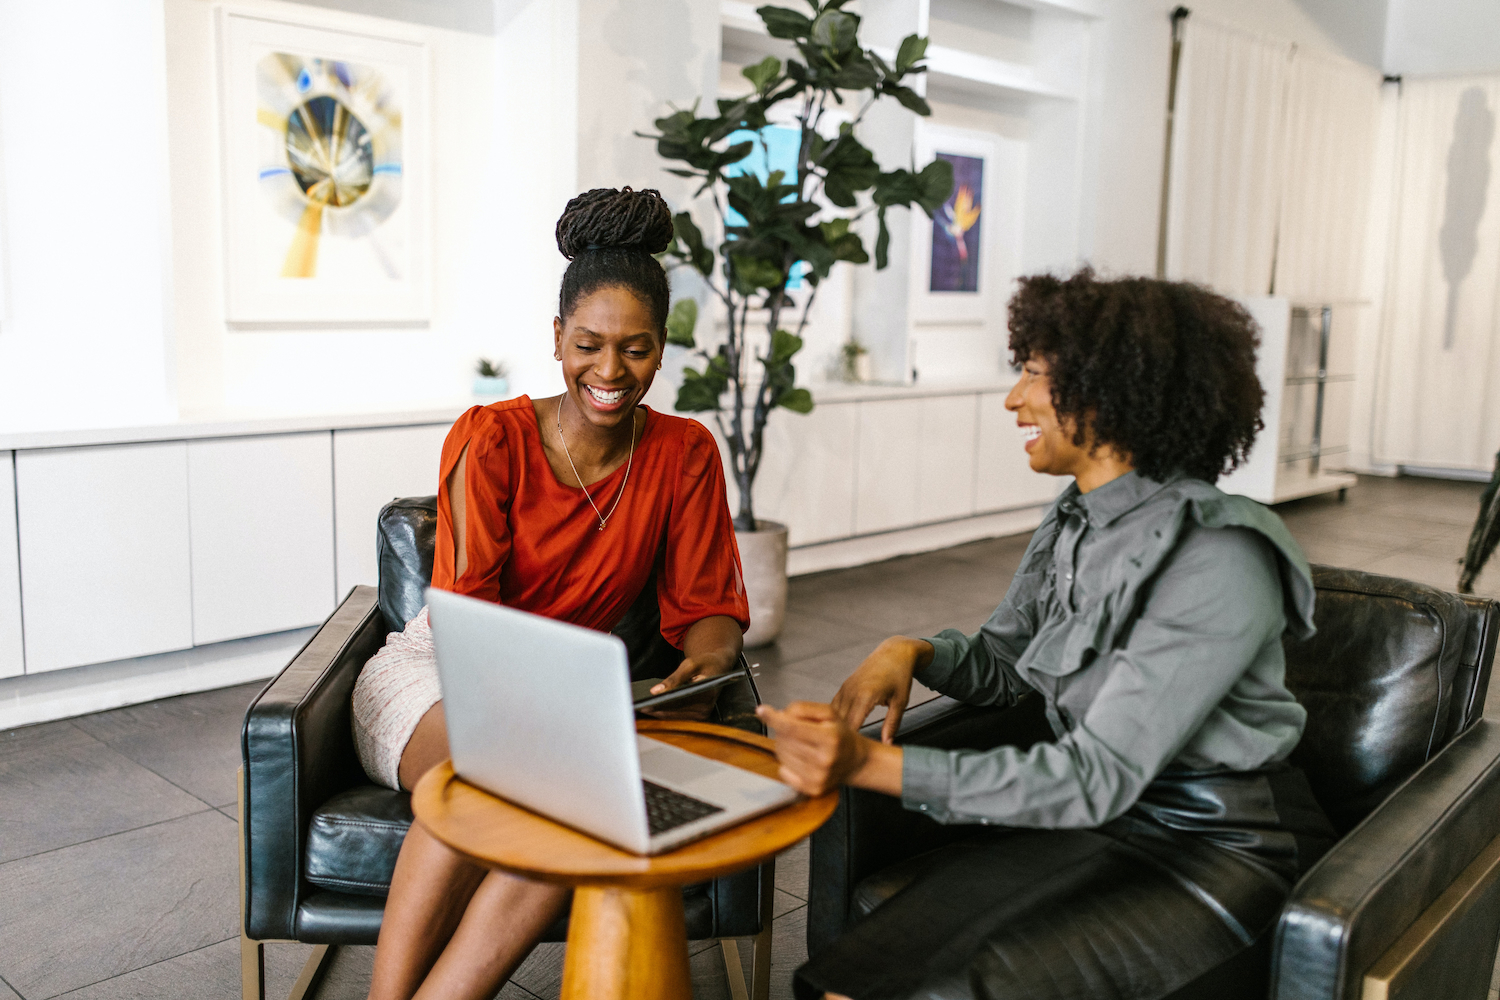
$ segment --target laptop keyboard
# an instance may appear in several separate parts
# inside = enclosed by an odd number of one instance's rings
[[[648,831],[653,836],[681,826],[706,816],[723,811],[722,808],[643,779],[643,784],[648,817]]]

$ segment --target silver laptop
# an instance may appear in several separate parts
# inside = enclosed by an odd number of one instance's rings
[[[786,784],[636,734],[626,647],[617,637],[440,590],[426,591],[454,770],[464,779],[510,801],[632,852],[651,856],[771,810],[797,798]]]

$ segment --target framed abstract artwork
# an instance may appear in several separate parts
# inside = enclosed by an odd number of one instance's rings
[[[428,51],[424,43],[280,20],[227,8],[220,11],[221,85],[225,213],[227,319],[232,323],[419,323],[430,319],[430,295]]]
[[[1005,291],[1018,272],[1024,181],[1024,143],[987,133],[917,122],[917,163],[936,158],[950,162],[954,171],[954,189],[930,221],[920,215],[913,218],[911,311],[914,322],[982,322],[994,309],[1003,307]]]

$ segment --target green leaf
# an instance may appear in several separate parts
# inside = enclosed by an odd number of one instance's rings
[[[886,220],[886,206],[881,206],[877,212],[878,224],[878,233],[875,250],[876,270],[885,268],[889,262],[888,254],[890,241],[890,236]]]
[[[680,300],[673,305],[666,322],[667,343],[690,348],[696,347],[694,333],[698,316],[698,304],[694,299],[686,298]]]
[[[811,25],[810,37],[812,42],[839,55],[849,52],[855,45],[860,20],[858,16],[834,9],[825,9]]]
[[[883,89],[884,93],[894,96],[905,108],[921,116],[930,116],[931,108],[927,101],[912,88],[896,84],[887,84]]]
[[[722,388],[714,384],[716,380],[703,377],[691,369],[685,369],[684,374],[684,381],[678,392],[675,408],[680,412],[698,412],[719,410]]]
[[[814,408],[814,402],[810,392],[804,388],[793,388],[781,394],[778,400],[778,405],[798,413],[805,414],[810,413]]]
[[[785,330],[777,329],[772,336],[770,354],[765,363],[769,366],[783,364],[791,359],[803,346],[803,339]]]
[[[880,77],[873,64],[862,58],[853,58],[832,77],[833,85],[840,88],[854,90],[872,89],[880,83]]]
[[[785,272],[776,264],[769,260],[740,253],[731,256],[735,287],[742,294],[748,295],[758,288],[777,288],[784,284],[786,277]]]
[[[954,180],[953,166],[948,160],[934,159],[917,174],[916,181],[922,193],[916,200],[930,217],[946,202],[953,190]]]
[[[921,37],[916,34],[911,34],[904,38],[900,44],[896,57],[896,71],[898,75],[903,75],[912,69],[912,67],[924,57],[928,44],[928,39]]]
[[[755,86],[757,93],[764,94],[770,84],[780,76],[782,63],[775,56],[767,56],[760,62],[752,66],[747,66],[741,71],[743,76]]]
[[[706,247],[701,232],[687,212],[682,212],[673,217],[674,232],[677,238],[685,244],[687,251],[684,256],[691,262],[692,266],[706,277],[711,274],[713,266],[713,251]]]
[[[806,38],[812,30],[814,21],[795,11],[773,6],[763,6],[755,10],[765,24],[768,32],[773,38],[792,39]]]

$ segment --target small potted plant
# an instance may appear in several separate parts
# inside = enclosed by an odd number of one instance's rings
[[[870,360],[868,350],[857,338],[850,337],[841,347],[842,375],[845,381],[857,383],[868,382],[871,376]]]
[[[473,393],[477,396],[504,398],[508,393],[508,369],[504,361],[493,362],[485,358],[479,358],[476,365],[476,374],[473,384]]]

